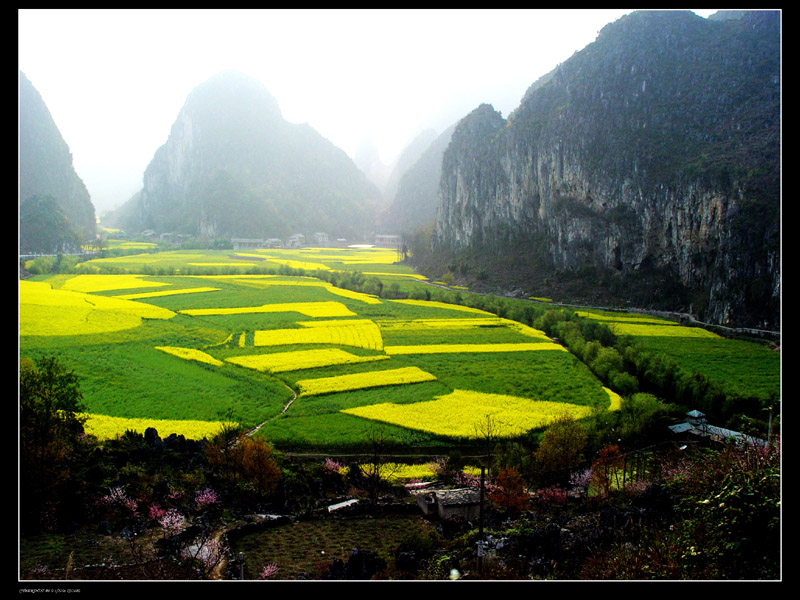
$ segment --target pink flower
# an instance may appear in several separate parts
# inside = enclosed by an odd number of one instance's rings
[[[274,563],[270,563],[264,567],[262,571],[259,575],[259,579],[266,579],[275,574],[279,569]]]
[[[175,508],[167,510],[164,515],[159,519],[159,523],[166,533],[177,533],[181,531],[184,521],[184,516]]]
[[[195,497],[195,500],[199,507],[202,508],[219,502],[219,498],[216,492],[210,488],[205,488],[202,490],[198,491]]]

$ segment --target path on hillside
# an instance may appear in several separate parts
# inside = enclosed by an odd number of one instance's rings
[[[281,415],[285,413],[291,405],[297,398],[297,392],[284,382],[282,382],[285,387],[292,393],[292,398],[286,403],[281,411]],[[277,418],[280,415],[276,415],[259,424],[247,432],[246,435],[251,436],[253,435],[270,420]]]

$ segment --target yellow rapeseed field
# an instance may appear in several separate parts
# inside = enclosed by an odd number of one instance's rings
[[[644,324],[673,325],[677,327],[678,323],[665,319],[643,315],[636,313],[612,314],[583,311],[576,311],[575,314],[581,317],[605,321],[634,321],[638,323]]]
[[[115,290],[139,288],[162,287],[170,284],[153,281],[143,275],[113,274],[104,275],[98,274],[84,274],[72,277],[64,282],[60,289],[65,290],[88,293]]]
[[[647,337],[672,337],[695,338],[720,338],[717,334],[698,327],[687,327],[674,324],[668,325],[610,322],[609,327],[614,334],[620,336]]]
[[[289,312],[297,312],[306,316],[326,318],[331,317],[357,316],[343,304],[331,301],[324,302],[309,302],[277,303],[258,306],[242,307],[185,309],[178,312],[194,316],[260,313]]]
[[[314,322],[298,322],[302,327],[298,329],[259,330],[254,333],[254,346],[269,346],[303,344],[326,344],[358,347],[380,351],[383,347],[383,341],[379,328],[373,321],[364,319],[353,320]]]
[[[593,411],[590,407],[557,402],[539,401],[525,398],[463,390],[456,390],[450,394],[432,400],[406,404],[384,403],[345,409],[340,412],[368,419],[455,438],[479,437],[481,431],[487,430],[487,420],[497,437],[513,437],[547,425],[559,416],[565,413],[576,419],[587,417]]]
[[[48,283],[22,280],[19,286],[19,332],[21,336],[31,335],[36,336],[78,335],[112,332],[135,328],[141,324],[143,318],[158,319],[168,319],[176,315],[172,311],[149,304],[116,298],[93,295],[80,292],[52,288]]]
[[[259,355],[240,356],[227,358],[226,361],[234,364],[253,369],[275,373],[338,365],[351,364],[388,359],[387,355],[367,356],[359,356],[337,348],[328,349],[293,351]]]
[[[361,301],[367,304],[380,304],[383,302],[376,296],[350,290],[344,289],[331,285],[324,286],[328,292],[347,298]]]
[[[413,330],[442,329],[466,329],[497,326],[503,326],[529,337],[550,341],[546,334],[542,331],[512,320],[498,317],[486,317],[482,318],[434,318],[405,320],[401,319],[378,320],[381,329],[388,330],[402,330],[406,331]]]
[[[566,351],[565,347],[555,343],[542,342],[540,343],[500,343],[478,344],[439,344],[392,346],[385,346],[384,351],[389,355],[422,354],[463,353],[500,352],[545,351]]]
[[[396,300],[390,300],[393,302],[423,307],[432,307],[458,311],[474,313],[485,315],[492,315],[492,313],[479,309],[467,306],[455,304],[450,304],[442,302],[425,300],[403,299],[398,299]]]
[[[330,271],[331,269],[329,266],[322,263],[314,262],[301,261],[289,259],[280,259],[272,257],[268,257],[269,262],[284,265],[293,269],[302,269],[306,271]]]
[[[401,385],[436,380],[435,376],[416,367],[408,367],[390,370],[377,371],[298,381],[297,385],[300,391],[300,396],[310,396],[338,392],[355,390],[390,385]]]
[[[219,291],[220,288],[208,287],[198,287],[194,288],[189,288],[168,290],[149,292],[135,293],[131,294],[115,295],[114,297],[128,300],[156,297],[186,294],[199,293],[213,291]]]
[[[184,436],[188,439],[198,440],[212,437],[218,433],[224,425],[236,425],[219,421],[214,422],[191,420],[165,420],[141,418],[124,418],[93,414],[84,414],[87,418],[84,428],[87,433],[95,436],[99,439],[113,439],[129,430],[143,434],[147,428],[152,427],[156,429],[160,437],[164,438],[173,433]]]
[[[216,366],[224,366],[223,362],[202,351],[194,349],[168,346],[156,346],[155,348],[166,353],[176,356],[183,359],[196,361]]]
[[[402,330],[406,331],[417,330],[440,329],[466,329],[483,327],[504,325],[504,320],[498,317],[489,317],[485,318],[442,318],[420,319],[387,319],[378,321],[380,328],[384,330]]]
[[[620,410],[622,400],[621,396],[607,387],[603,387],[604,391],[606,392],[610,399],[609,411],[615,411]]]

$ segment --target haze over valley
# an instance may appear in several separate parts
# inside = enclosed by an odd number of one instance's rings
[[[624,301],[636,306],[686,312],[713,323],[772,329],[779,327],[780,269],[780,12],[723,12],[705,17],[690,11],[637,11],[630,14],[595,11],[101,11],[20,11],[20,116],[21,248],[33,254],[43,203],[24,205],[30,196],[55,196],[74,236],[92,237],[92,210],[102,225],[122,229],[131,237],[145,231],[185,238],[285,240],[294,234],[352,243],[374,243],[377,235],[401,236],[416,268],[435,278],[450,273],[477,290],[606,304]],[[98,20],[105,35],[121,26],[120,17],[144,18],[154,32],[181,18],[201,40],[211,17],[240,25],[242,64],[252,68],[252,54],[269,51],[270,77],[227,66],[192,84],[178,103],[176,87],[155,78],[133,79],[147,63],[110,50],[118,65],[106,80],[87,62],[51,79],[33,53],[35,41],[59,15],[77,23]],[[478,17],[508,19],[506,38],[521,20],[529,24],[534,45],[504,46],[502,61],[488,37],[484,44],[448,43],[449,27],[469,32]],[[94,100],[70,114],[68,101],[92,72],[101,85],[145,101],[107,105],[89,117],[82,113]],[[140,142],[119,129],[129,124],[144,130],[163,124],[136,181],[117,174],[142,160],[122,158]],[[117,182],[113,200],[88,164],[87,142],[98,125],[115,142],[94,147],[114,168],[104,169]],[[303,40],[282,53],[256,45],[248,17],[267,27],[285,26]],[[406,43],[398,56],[395,37],[375,40],[390,15],[419,35],[440,26],[438,42]],[[354,27],[358,35],[341,43],[353,54],[340,56],[316,27],[328,16],[332,25]],[[533,33],[549,23],[554,30],[575,32],[571,56]],[[297,89],[290,94],[282,71],[302,49],[306,61],[289,74]],[[306,122],[296,122],[301,106],[326,107]],[[173,79],[183,82],[201,70],[183,69]],[[163,48],[162,62],[177,61],[180,54]],[[162,106],[159,119],[149,119],[148,109]],[[307,67],[312,64],[334,70],[324,75]],[[172,105],[171,123],[164,129],[163,118]],[[591,40],[579,36],[595,25]],[[76,78],[65,87],[66,72]],[[426,71],[420,55],[434,68]]]

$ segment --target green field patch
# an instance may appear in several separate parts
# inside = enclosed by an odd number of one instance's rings
[[[601,384],[585,364],[568,352],[521,352],[517,353],[474,353],[457,355],[447,354],[401,355],[392,357],[392,364],[416,366],[436,376],[438,382],[450,390],[459,388],[556,402],[561,402],[606,408],[609,404],[609,396],[604,392]]]
[[[138,344],[126,344],[119,350],[108,351],[108,346],[83,347],[80,352],[70,354],[66,365],[80,375],[84,402],[87,412],[125,418],[175,420],[220,421],[222,415],[230,415],[244,426],[253,426],[277,414],[292,396],[292,392],[281,382],[256,371],[224,369],[174,356],[167,356],[161,351]]]
[[[607,322],[614,334],[630,336],[637,346],[647,351],[666,356],[687,371],[701,373],[721,386],[728,393],[764,399],[780,397],[780,382],[781,359],[780,352],[759,344],[742,340],[728,339],[701,328],[681,326],[674,322],[632,313],[606,313],[590,311],[577,313],[583,316]]]

